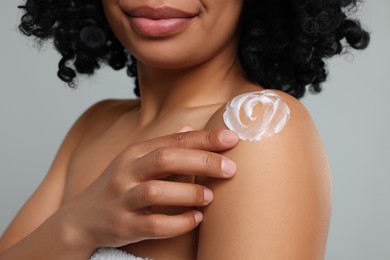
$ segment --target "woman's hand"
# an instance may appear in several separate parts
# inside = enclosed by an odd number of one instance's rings
[[[71,233],[79,243],[92,249],[100,247],[117,247],[147,239],[157,239],[178,236],[193,230],[202,220],[202,213],[193,209],[177,215],[151,214],[148,208],[152,206],[204,206],[210,203],[213,197],[212,192],[205,187],[197,184],[165,181],[161,179],[173,174],[205,176],[220,178],[228,178],[233,176],[236,171],[236,164],[217,152],[228,150],[237,144],[238,138],[236,134],[228,130],[216,131],[183,132],[190,129],[183,128],[182,132],[140,143],[131,145],[116,157],[101,175],[84,191],[61,209],[61,213],[67,226],[71,227]]]

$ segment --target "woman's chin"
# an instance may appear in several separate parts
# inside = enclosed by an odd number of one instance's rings
[[[154,60],[152,61],[148,60],[148,61],[139,60],[138,67],[139,68],[142,66],[146,68],[149,68],[163,70],[168,70],[172,71],[179,70],[185,70],[186,68],[190,68],[196,65],[197,64],[188,63],[184,63],[172,61],[171,62],[163,61],[158,61]]]
[[[139,63],[138,66],[144,66],[157,69],[170,70],[181,70],[193,67],[201,63],[202,63],[202,59],[195,59],[191,56],[187,57],[189,55],[156,55],[150,56],[152,55],[133,54]]]

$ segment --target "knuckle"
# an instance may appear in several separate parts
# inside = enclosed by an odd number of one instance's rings
[[[212,133],[209,131],[207,131],[203,136],[203,141],[205,145],[209,145],[212,144]]]
[[[136,145],[130,145],[128,146],[123,150],[122,154],[125,158],[129,158],[134,156],[135,155],[136,155],[138,150]]]
[[[208,169],[212,169],[214,168],[216,164],[216,160],[215,159],[212,155],[213,154],[207,153],[206,152],[203,156],[203,163],[207,170]]]
[[[173,141],[176,146],[180,147],[184,147],[187,143],[187,138],[185,133],[179,133],[181,134],[177,134],[173,136]]]
[[[145,223],[145,229],[147,234],[153,237],[157,237],[162,235],[163,234],[162,229],[163,231],[163,224],[161,219],[157,216],[149,216]]]
[[[126,154],[122,153],[118,154],[114,159],[110,165],[112,169],[119,170],[123,168],[127,165],[127,161],[128,161]]]
[[[163,169],[167,163],[168,163],[171,156],[169,149],[170,148],[165,147],[161,147],[156,150],[153,155],[153,164],[156,168],[161,169]]]
[[[204,141],[205,145],[209,146],[213,146],[212,147],[216,145],[217,144],[217,140],[218,140],[215,132],[213,131],[207,131],[204,136]]]
[[[194,202],[197,204],[203,204],[204,200],[204,188],[202,186],[198,185],[196,185],[193,190],[193,194]]]
[[[160,195],[161,195],[161,191],[160,187],[156,182],[152,181],[151,181],[146,184],[145,185],[142,193],[143,199],[147,202],[152,203],[156,202]]]
[[[128,223],[124,218],[124,217],[120,215],[114,218],[109,221],[109,224],[113,233],[117,233],[123,230],[126,230],[127,223]]]
[[[111,193],[115,194],[119,193],[120,190],[122,190],[122,186],[123,186],[122,182],[119,177],[115,176],[113,176],[113,179],[112,177],[109,183],[109,188]]]
[[[113,160],[107,168],[106,170],[110,172],[112,176],[113,179],[120,178],[121,178],[123,174],[128,172],[129,168],[129,159],[122,153],[121,153]]]
[[[110,165],[108,170],[110,171],[110,174],[105,176],[108,177],[107,188],[108,186],[109,190],[115,194],[121,193],[124,190],[126,182],[124,179],[125,178],[123,173],[125,169],[122,165],[118,164],[120,165]]]

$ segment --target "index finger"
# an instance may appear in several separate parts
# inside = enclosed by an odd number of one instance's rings
[[[174,147],[185,148],[209,151],[214,152],[219,152],[227,150],[234,147],[238,143],[239,137],[235,132],[228,130],[222,129],[224,130],[208,130],[194,131],[175,133],[175,134],[159,137],[143,142],[135,144],[130,146],[129,149],[136,151],[138,157],[144,156],[146,154],[160,147],[168,146],[169,147]]]

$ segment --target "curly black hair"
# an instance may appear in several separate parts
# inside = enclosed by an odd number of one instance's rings
[[[349,18],[359,5],[360,0],[245,0],[242,16],[242,25],[238,51],[241,64],[249,80],[259,84],[265,88],[279,89],[294,96],[299,99],[305,94],[307,86],[312,92],[317,93],[321,91],[321,83],[327,79],[327,72],[325,59],[344,52],[345,48],[364,49],[368,46],[370,39],[369,33],[363,29],[359,21]],[[136,79],[135,93],[139,96],[136,61],[133,56],[129,56],[110,28],[105,17],[101,1],[93,0],[26,0],[25,4],[19,7],[24,11],[19,28],[27,36],[34,36],[41,40],[52,39],[56,48],[62,56],[59,64],[58,77],[72,86],[77,73],[86,74],[92,74],[101,64],[106,63],[116,70],[126,67],[128,75]]]

